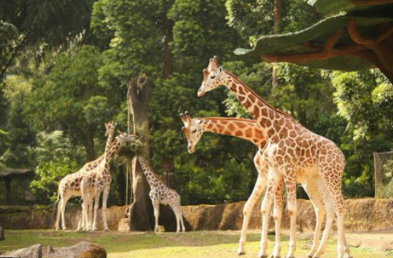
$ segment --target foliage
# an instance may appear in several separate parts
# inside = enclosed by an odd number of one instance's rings
[[[70,140],[65,137],[62,131],[54,131],[50,133],[41,132],[37,134],[37,146],[34,150],[36,155],[37,165],[35,172],[36,174],[36,179],[32,181],[30,186],[33,191],[38,196],[37,200],[41,203],[47,203],[48,199],[53,203],[57,197],[57,193],[58,181],[65,176],[78,170],[77,160],[82,158],[83,156],[80,150],[74,148],[71,143]]]
[[[97,127],[102,125],[109,120],[114,108],[108,100],[106,96],[110,95],[104,88],[99,85],[97,80],[98,74],[98,69],[102,63],[102,56],[94,46],[84,46],[73,53],[63,52],[56,57],[54,64],[48,75],[44,75],[34,80],[32,91],[28,98],[24,104],[24,112],[27,116],[29,124],[36,130],[54,130],[61,129],[75,143],[84,144],[89,159],[94,158],[94,151],[93,138]]]
[[[245,1],[239,0],[226,0],[226,6],[228,13],[228,23],[232,26],[242,35],[243,39],[248,40],[250,45],[254,46],[257,39],[262,35],[273,34],[274,17],[273,6],[274,1],[260,0],[249,0]],[[289,32],[299,30],[307,27],[321,18],[314,7],[308,5],[306,1],[298,0],[282,0],[282,13],[281,32]]]

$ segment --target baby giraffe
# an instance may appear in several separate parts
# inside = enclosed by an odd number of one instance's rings
[[[149,195],[153,204],[155,220],[155,227],[154,231],[157,233],[158,229],[159,207],[160,203],[166,205],[170,206],[174,212],[176,219],[177,225],[176,232],[185,231],[181,207],[181,199],[179,194],[174,190],[169,188],[162,182],[158,179],[153,170],[146,161],[145,159],[138,155],[138,160],[141,166],[143,172],[149,184],[151,189]]]
[[[87,163],[78,171],[74,173],[67,175],[59,182],[58,191],[58,197],[55,204],[55,211],[56,217],[55,228],[56,230],[60,229],[60,216],[61,214],[62,225],[62,229],[66,229],[65,221],[64,216],[65,212],[65,208],[68,201],[72,196],[81,196],[80,183],[84,175],[92,170],[100,164],[104,157],[104,155],[102,155],[95,160]],[[107,145],[110,145],[116,128],[116,123],[110,122],[105,124],[106,128],[105,136],[108,137],[107,141]],[[77,229],[80,229],[81,224],[80,222]]]

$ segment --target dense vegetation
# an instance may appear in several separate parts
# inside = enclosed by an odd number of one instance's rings
[[[286,64],[275,65],[278,78],[278,87],[272,87],[272,66],[265,63],[250,64],[248,60],[240,60],[231,52],[237,47],[252,44],[259,35],[273,33],[273,1],[209,0],[133,0],[92,0],[68,1],[0,0],[0,7],[0,167],[35,168],[37,177],[30,187],[37,193],[39,203],[49,203],[55,194],[59,178],[78,169],[87,160],[91,160],[104,150],[104,121],[115,120],[124,131],[127,123],[126,91],[128,81],[145,72],[152,81],[149,108],[151,162],[159,175],[164,167],[173,167],[177,190],[181,193],[183,204],[214,203],[247,199],[257,175],[251,159],[257,150],[251,144],[234,138],[215,135],[204,135],[194,155],[188,154],[178,114],[186,110],[193,116],[248,116],[232,96],[222,89],[213,92],[201,100],[196,97],[196,91],[202,79],[202,70],[212,56],[218,55],[223,66],[238,76],[271,104],[291,114],[309,129],[334,141],[345,153],[347,160],[343,183],[345,196],[372,196],[374,192],[372,152],[391,150],[393,119],[393,87],[378,70],[354,72],[325,71]],[[287,32],[304,28],[322,18],[313,8],[301,0],[282,1],[283,15],[281,31]],[[114,180],[110,200],[111,204],[124,204],[125,184],[124,168],[115,165],[112,170]]]

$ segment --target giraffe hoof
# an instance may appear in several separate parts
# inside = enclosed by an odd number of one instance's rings
[[[259,258],[268,258],[268,255],[259,255]]]
[[[107,228],[103,231],[107,232],[111,231]]]
[[[281,256],[279,255],[272,255],[271,258],[281,258]]]
[[[239,256],[244,255],[247,253],[244,251],[238,251],[237,254]]]

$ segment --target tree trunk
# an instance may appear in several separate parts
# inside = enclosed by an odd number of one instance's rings
[[[167,19],[165,23],[166,25],[162,30],[164,37],[164,59],[163,74],[163,78],[166,79],[171,75],[173,74],[174,67],[173,60],[173,54],[171,50],[169,45],[173,40],[173,22]]]
[[[87,161],[91,161],[95,159],[94,142],[94,131],[89,129],[86,132],[86,138],[85,142],[86,156]]]
[[[132,176],[134,201],[131,205],[129,213],[129,226],[130,230],[142,230],[140,231],[152,230],[152,222],[154,221],[153,214],[153,210],[150,198],[149,197],[149,186],[137,159],[134,157],[132,161]],[[149,81],[145,75],[141,75],[136,83],[134,80],[130,80],[128,91],[128,100],[132,108],[133,120],[133,132],[134,134],[138,133],[142,138],[143,145],[138,155],[141,155],[144,159],[148,161],[150,160],[148,136],[149,129],[148,122],[148,109],[149,87]]]
[[[282,4],[281,0],[275,0],[274,3],[274,30],[274,34],[279,34],[280,32],[280,28],[282,17]],[[278,82],[277,71],[275,65],[276,64],[272,64],[272,84],[273,88],[279,87],[278,86]]]
[[[6,204],[8,205],[12,205],[12,200],[11,185],[12,179],[10,178],[5,178],[4,182],[6,187]]]

